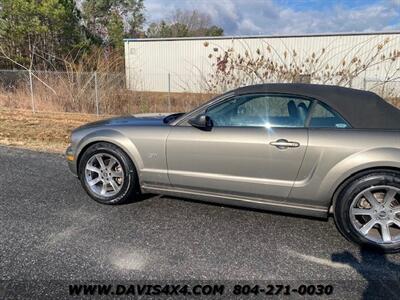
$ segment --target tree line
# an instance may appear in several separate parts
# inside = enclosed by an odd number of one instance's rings
[[[71,63],[75,64],[84,62],[85,69],[96,69],[98,61],[87,58],[95,55],[103,60],[112,57],[123,57],[123,38],[156,38],[202,36],[216,36],[223,35],[223,29],[213,24],[209,15],[195,10],[189,11],[177,10],[172,14],[161,20],[148,24],[144,0],[0,0],[0,68],[8,68],[65,69]]]

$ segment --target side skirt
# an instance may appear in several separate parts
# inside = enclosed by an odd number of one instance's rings
[[[305,205],[303,206],[290,203],[264,199],[254,198],[247,198],[235,196],[227,194],[223,194],[209,193],[201,191],[189,190],[178,188],[159,186],[152,186],[144,184],[141,188],[143,192],[148,193],[160,194],[191,199],[196,200],[236,206],[245,207],[264,210],[285,213],[322,218],[328,218],[328,208]]]

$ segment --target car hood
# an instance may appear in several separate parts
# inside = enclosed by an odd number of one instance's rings
[[[168,125],[163,122],[163,120],[166,116],[170,115],[170,113],[162,114],[163,113],[158,114],[139,114],[128,116],[124,116],[111,118],[88,123],[76,129],[84,129],[96,127],[111,126],[163,126]]]

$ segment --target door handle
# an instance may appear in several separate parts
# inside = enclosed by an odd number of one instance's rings
[[[278,149],[295,148],[300,146],[300,143],[292,141],[289,141],[285,139],[278,139],[278,140],[271,142],[270,141],[270,145],[277,147]]]

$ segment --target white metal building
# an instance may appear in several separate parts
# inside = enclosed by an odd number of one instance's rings
[[[125,39],[125,56],[127,87],[132,90],[170,92],[203,92],[206,88],[203,83],[215,72],[215,62],[216,56],[230,49],[243,55],[246,51],[254,56],[257,51],[264,53],[269,59],[277,61],[288,60],[284,63],[289,64],[295,52],[297,62],[302,63],[314,55],[317,56],[324,52],[320,64],[328,64],[332,67],[341,65],[344,60],[348,65],[355,56],[367,64],[378,52],[377,48],[381,47],[378,57],[374,58],[375,62],[367,70],[358,75],[348,85],[358,88],[368,88],[374,82],[380,82],[394,78],[396,72],[400,71],[400,32],[384,32],[380,33],[369,33],[327,34],[284,36],[251,36],[229,37],[185,38],[151,39]],[[399,55],[398,59],[391,60],[387,57]],[[312,83],[321,83],[313,77]],[[283,57],[289,52],[288,58]],[[380,59],[383,63],[377,63]]]

